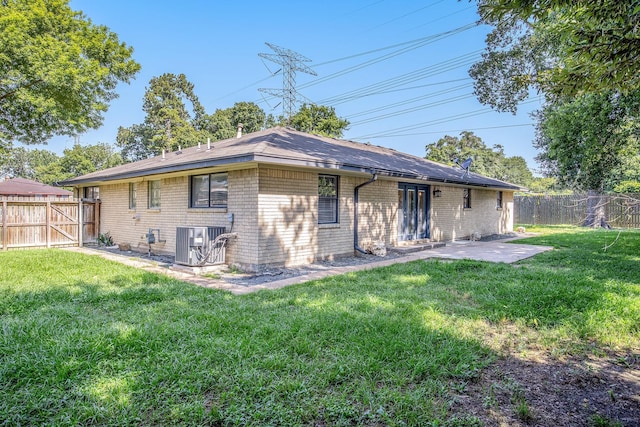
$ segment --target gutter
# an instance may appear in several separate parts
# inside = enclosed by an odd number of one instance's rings
[[[363,254],[368,253],[358,245],[358,209],[359,193],[359,189],[376,181],[378,177],[377,173],[373,173],[371,178],[367,181],[361,184],[357,185],[354,189],[354,249],[358,252]]]

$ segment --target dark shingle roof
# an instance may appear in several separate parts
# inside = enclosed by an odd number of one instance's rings
[[[287,128],[277,127],[235,138],[213,142],[209,151],[206,145],[184,149],[180,152],[167,153],[165,157],[159,156],[92,173],[64,181],[61,185],[74,185],[100,182],[232,164],[242,162],[253,162],[267,164],[325,168],[373,173],[407,179],[418,179],[427,181],[519,190],[519,186],[472,173],[464,176],[462,169],[444,165],[418,157],[386,148],[355,142],[324,137],[297,131]]]
[[[74,194],[69,191],[44,184],[23,178],[15,178],[0,182],[0,195],[13,196],[59,196],[70,197]]]

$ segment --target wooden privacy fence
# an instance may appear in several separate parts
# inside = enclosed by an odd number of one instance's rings
[[[56,247],[65,246],[80,246],[84,243],[97,241],[99,218],[99,202],[78,199],[18,197],[10,197],[2,196],[0,200],[0,248],[5,251],[12,248]]]
[[[514,196],[514,223],[521,224],[556,225],[566,224],[580,225],[585,221],[587,214],[587,194],[575,194],[573,195],[522,196]],[[607,221],[611,226],[623,228],[640,228],[640,194],[617,194],[615,195],[599,195],[599,203],[604,209]]]

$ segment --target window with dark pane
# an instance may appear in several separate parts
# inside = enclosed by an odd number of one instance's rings
[[[463,208],[468,209],[472,208],[471,207],[471,189],[467,188],[466,187],[463,191]]]
[[[338,223],[338,177],[331,175],[319,175],[318,186],[318,194],[319,198],[318,203],[318,224]]]
[[[503,192],[501,191],[497,191],[497,196],[496,205],[497,209],[502,209],[503,205]]]
[[[191,177],[190,192],[190,207],[195,208],[226,208],[228,197],[228,173],[219,173],[217,174],[212,174],[193,176]]]
[[[160,180],[154,180],[148,182],[148,207],[151,209],[155,209],[160,208]]]
[[[96,200],[100,199],[99,198],[99,187],[97,186],[93,186],[91,187],[85,187],[84,190],[84,198]]]
[[[136,208],[137,200],[137,187],[136,189],[137,184],[135,183],[129,183],[129,207],[130,209],[134,209]]]

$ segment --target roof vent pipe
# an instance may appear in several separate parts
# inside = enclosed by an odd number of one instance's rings
[[[208,138],[207,145],[207,150],[210,150],[211,149],[211,145],[210,138]]]
[[[358,245],[358,216],[359,188],[363,187],[376,181],[378,177],[376,173],[373,173],[372,177],[367,181],[361,184],[357,185],[354,189],[354,249],[358,252],[365,254],[368,253]]]
[[[163,149],[162,152],[162,158],[164,161],[165,157],[165,149]]]
[[[238,123],[237,134],[237,138],[241,138],[242,137],[242,133],[243,125],[242,123]]]

